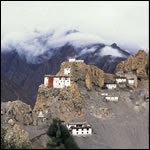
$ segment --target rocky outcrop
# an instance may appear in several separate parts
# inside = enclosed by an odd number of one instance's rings
[[[48,118],[48,120],[51,120],[52,118],[56,118],[56,117],[62,120],[70,120],[75,117],[80,116],[82,113],[82,98],[80,94],[78,89],[78,85],[76,83],[72,83],[71,87],[60,89],[47,88],[42,85],[40,86],[38,91],[38,95],[35,106],[33,110],[33,117],[34,121],[33,124],[35,125],[39,125],[39,120],[38,116],[40,111],[43,113],[44,117]],[[49,123],[45,121],[45,124]]]
[[[71,81],[74,81],[75,82],[79,80],[85,81],[87,89],[91,89],[93,85],[98,85],[96,86],[102,87],[104,84],[104,71],[101,70],[95,66],[91,65],[86,65],[85,63],[81,62],[63,62],[61,65],[60,71],[55,75],[58,76],[62,76],[66,75],[64,73],[64,69],[68,67],[72,68],[71,69],[71,72],[69,76],[71,77]]]
[[[149,60],[148,62],[149,58],[148,53],[147,53],[143,50],[139,50],[138,53],[137,53],[133,56],[130,55],[126,61],[122,61],[121,63],[117,65],[116,70],[116,74],[118,73],[122,73],[120,72],[125,73],[132,72],[140,79],[146,79],[148,78],[149,70]]]
[[[16,142],[16,146],[28,146],[30,145],[29,134],[29,133],[24,130],[20,125],[20,124],[24,125],[28,125],[32,124],[32,110],[30,106],[24,103],[19,100],[18,100],[11,102],[12,101],[6,102],[2,102],[1,107],[1,125],[3,129],[4,129],[6,133],[5,134],[5,140],[9,141],[7,142],[12,142],[12,140],[15,144]]]
[[[12,142],[12,139],[14,143],[15,142],[17,146],[24,146],[22,145],[27,146],[29,146],[31,144],[29,138],[29,133],[22,129],[20,125],[16,124],[12,124],[12,120],[10,121],[9,119],[8,124],[12,125],[10,126],[6,124],[5,125],[4,130],[5,128],[6,133],[5,136],[5,140],[9,142]]]
[[[10,120],[10,119],[16,121],[14,122],[19,122],[25,125],[29,125],[32,124],[32,110],[30,106],[31,105],[28,105],[19,100],[15,100],[17,101],[2,102],[1,106],[1,110],[2,120],[6,121]],[[10,121],[10,122],[11,123],[13,121]]]

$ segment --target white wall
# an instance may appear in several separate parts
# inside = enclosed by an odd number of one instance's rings
[[[134,80],[128,80],[128,83],[132,85],[134,84]]]
[[[65,75],[69,75],[70,73],[70,68],[64,68],[64,73]]]
[[[116,88],[116,84],[106,84],[106,86],[108,89],[112,89]]]
[[[44,77],[44,85],[47,86],[48,86],[48,77]]]
[[[83,128],[85,129],[77,129],[79,130],[75,129],[72,129],[72,135],[87,135],[92,134],[92,129],[90,128],[86,129],[88,128]]]
[[[104,98],[108,101],[113,101],[117,102],[118,101],[118,97],[106,97]]]
[[[126,82],[126,79],[123,79],[119,78],[115,80],[117,81],[115,82],[119,83]]]
[[[65,84],[64,83],[64,79],[62,78],[57,77],[59,78],[54,78],[53,83],[53,87],[56,88],[64,88]]]
[[[71,86],[71,82],[70,78],[66,78],[68,79],[65,79],[65,85],[66,87]]]
[[[55,77],[53,81],[53,87],[56,88],[62,88],[70,86],[71,84],[70,78],[60,77],[62,78],[56,77]]]
[[[101,93],[101,95],[107,96],[109,94],[107,93]]]
[[[69,62],[75,62],[75,58],[69,58]]]

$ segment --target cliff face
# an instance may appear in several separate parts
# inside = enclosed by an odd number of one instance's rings
[[[76,83],[72,83],[71,87],[66,88],[62,89],[45,88],[43,85],[40,86],[38,91],[38,95],[35,106],[33,110],[33,120],[34,120],[33,124],[35,125],[39,125],[40,123],[38,119],[38,115],[40,111],[42,112],[44,116],[51,119],[56,117],[62,120],[68,121],[77,116],[80,116],[82,113],[82,98],[78,90],[78,87]]]
[[[139,50],[138,53],[137,53],[133,56],[129,56],[127,60],[126,61],[122,61],[121,63],[117,65],[116,69],[116,73],[117,73],[121,71],[126,72],[124,73],[130,72],[134,72],[132,73],[136,74],[139,79],[147,79],[149,75],[149,57],[148,53],[147,53],[143,50]]]
[[[60,71],[55,75],[57,76],[61,76],[65,75],[64,73],[64,69],[68,67],[72,68],[71,69],[71,73],[70,76],[72,81],[77,82],[79,80],[85,81],[87,89],[91,89],[93,85],[98,85],[96,86],[102,87],[104,84],[104,71],[103,71],[95,66],[91,65],[86,65],[85,63],[81,62],[63,62],[61,65]]]
[[[84,113],[82,107],[82,102],[83,98],[80,94],[77,82],[81,81],[85,82],[85,86],[89,89],[90,89],[94,86],[102,87],[104,84],[104,72],[95,66],[86,65],[85,63],[81,62],[64,62],[61,64],[60,71],[55,75],[58,76],[64,76],[64,69],[70,67],[71,71],[69,75],[71,79],[71,86],[66,88],[60,89],[47,88],[42,85],[39,88],[38,95],[34,109],[33,108],[34,125],[38,125],[38,117],[37,117],[40,111],[46,116],[51,116],[51,118],[57,117],[61,119],[66,121],[70,120],[75,117],[80,116]]]

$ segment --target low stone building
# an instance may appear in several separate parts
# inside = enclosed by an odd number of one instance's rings
[[[116,96],[106,96],[105,99],[108,103],[108,101],[114,102],[118,102],[119,98]]]
[[[75,123],[70,123],[66,124],[66,126],[70,132],[71,134],[76,136],[77,135],[81,136],[90,135],[92,134],[92,129],[90,125],[84,122],[73,122]]]

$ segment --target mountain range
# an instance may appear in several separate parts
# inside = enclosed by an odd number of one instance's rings
[[[32,37],[27,40],[16,43],[10,43],[4,48],[2,45],[1,62],[1,75],[6,77],[10,81],[14,82],[15,84],[23,94],[30,98],[29,102],[25,100],[24,101],[32,106],[34,105],[37,94],[38,86],[44,82],[44,74],[55,74],[60,70],[60,65],[63,61],[67,61],[68,57],[74,57],[77,59],[83,59],[85,63],[90,65],[94,65],[101,69],[106,73],[115,73],[116,65],[122,61],[126,60],[130,54],[121,48],[115,43],[113,43],[110,45],[100,42],[93,40],[93,38],[88,38],[82,33],[76,30],[70,30],[58,36],[56,33],[47,33],[46,35],[42,34]],[[5,90],[9,89],[4,87]],[[5,87],[5,84],[1,85]],[[6,100],[4,101],[8,100],[5,96]],[[80,39],[81,36],[81,41]],[[55,42],[55,47],[54,45]]]

